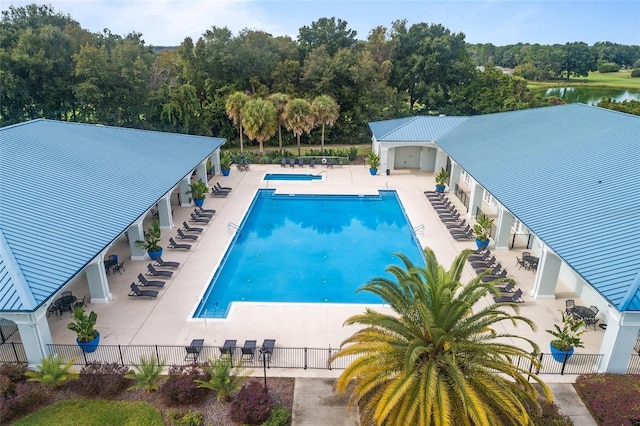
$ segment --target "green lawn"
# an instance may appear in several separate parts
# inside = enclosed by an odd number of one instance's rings
[[[13,425],[26,426],[50,425],[63,426],[74,426],[79,425],[94,426],[111,425],[115,426],[136,425],[152,425],[165,426],[160,410],[146,403],[140,402],[116,401],[81,399],[72,399],[58,402],[21,419]]]
[[[545,82],[528,82],[527,86],[531,89],[540,89],[557,87],[576,86],[582,86],[603,87],[636,90],[640,90],[640,78],[631,78],[631,70],[622,70],[614,73],[608,73],[590,72],[588,78],[572,78],[569,80],[557,80]]]

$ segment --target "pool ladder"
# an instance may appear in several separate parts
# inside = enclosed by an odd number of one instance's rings
[[[231,234],[233,229],[239,233],[240,229],[238,225],[232,222],[228,222],[227,227],[228,229],[228,233]]]
[[[425,226],[422,224],[418,225],[413,228],[414,233],[418,234],[419,233],[424,236]]]

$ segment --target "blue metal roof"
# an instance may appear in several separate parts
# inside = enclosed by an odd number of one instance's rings
[[[33,311],[78,273],[116,238],[223,143],[225,139],[45,120],[40,119],[0,129],[0,311]]]
[[[621,311],[640,311],[640,117],[580,104],[572,104],[472,117],[435,141],[438,145],[595,289]],[[428,134],[422,140],[430,140],[432,135]]]
[[[406,118],[368,123],[374,136],[378,142],[418,142],[435,141],[468,120],[469,117],[426,116],[425,116],[415,116]]]

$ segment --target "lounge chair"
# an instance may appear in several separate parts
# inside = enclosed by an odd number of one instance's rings
[[[304,160],[303,158],[299,158],[298,163],[300,168],[301,166],[301,169],[304,165]]]
[[[147,275],[149,275],[159,277],[165,277],[170,278],[173,274],[173,272],[171,271],[160,270],[156,270],[154,266],[150,263],[147,265],[148,271]]]
[[[223,345],[220,349],[220,356],[223,357],[223,356],[228,355],[229,357],[233,357],[233,353],[235,349],[236,345],[236,340],[225,340],[224,344]]]
[[[452,236],[455,240],[459,241],[460,240],[469,240],[473,238],[473,231],[469,231],[468,233],[464,234],[452,234]]]
[[[281,160],[281,167],[286,167],[286,165],[287,161],[285,157],[282,157]]]
[[[190,345],[185,347],[186,353],[184,360],[188,360],[189,358],[192,362],[196,362],[201,351],[204,343],[204,339],[193,339],[190,344]]]
[[[154,298],[158,295],[158,291],[154,290],[141,290],[138,286],[133,283],[130,285],[131,291],[128,295],[130,296],[141,297],[143,296],[148,297],[154,297]]]
[[[466,234],[473,231],[470,226],[470,225],[467,224],[465,228],[461,229],[451,229],[449,230],[450,234],[454,235],[459,234]]]
[[[289,162],[291,168],[294,168],[295,166],[295,159],[293,158],[291,158]]]
[[[512,293],[501,293],[499,296],[493,295],[494,303],[523,303],[522,294],[523,293],[521,289],[519,289]]]
[[[256,340],[246,340],[243,347],[241,348],[242,354],[242,358],[245,359],[249,360],[253,360],[255,352],[256,346]]]
[[[193,213],[196,217],[201,218],[206,218],[210,219],[212,218],[214,214],[211,213],[199,212],[198,209],[194,209]]]
[[[447,223],[445,224],[446,228],[453,230],[460,229],[466,229],[464,228],[468,225],[465,219],[463,219],[459,222],[453,222]]]
[[[489,259],[477,261],[472,262],[471,265],[476,271],[478,273],[485,272],[483,271],[487,269],[493,267],[496,260],[495,256],[493,256]]]
[[[482,253],[481,255],[479,251],[474,254],[471,255],[466,259],[470,262],[485,260],[491,255],[491,254],[490,250],[486,250],[481,252]]]
[[[214,187],[211,192],[213,197],[227,197],[229,193],[228,191],[222,191]]]
[[[460,215],[461,214],[457,213],[454,215],[444,215],[440,216],[441,223],[442,222],[446,224],[449,223],[458,223],[460,220]]]
[[[139,283],[141,286],[148,287],[156,287],[160,288],[164,287],[165,283],[164,281],[156,280],[147,280],[145,276],[139,273],[138,277]]]
[[[315,166],[316,161],[315,158],[312,158],[309,164],[310,169],[311,168],[314,168]]]
[[[205,209],[201,207],[196,207],[195,210],[196,210],[198,214],[215,214],[217,210],[213,209]]]
[[[196,235],[192,235],[184,234],[181,229],[177,229],[177,238],[181,239],[190,240],[194,241],[198,239],[198,236]]]
[[[492,274],[482,276],[481,281],[484,282],[488,282],[493,281],[507,277],[507,272],[506,270],[502,270],[501,274],[495,275],[490,275]]]
[[[196,223],[204,223],[208,224],[210,220],[210,219],[204,217],[200,217],[196,215],[193,213],[191,213],[191,217],[190,221]]]
[[[185,222],[183,222],[183,230],[187,232],[196,232],[201,233],[203,230],[203,228],[195,227],[191,227]]]
[[[261,359],[265,356],[267,360],[270,360],[271,356],[272,356],[275,345],[275,339],[265,339],[260,349],[260,355],[259,359]]]
[[[514,292],[515,290],[512,283],[511,282],[507,282],[502,284],[496,285],[496,289],[497,289],[502,293],[507,293]]]
[[[214,187],[221,191],[231,191],[232,189],[232,187],[225,187],[221,186],[219,182],[216,182],[214,185]]]
[[[173,238],[170,238],[169,240],[169,244],[168,248],[180,249],[184,249],[188,250],[193,246],[189,244],[184,244],[178,243],[173,240]]]
[[[158,256],[156,259],[155,263],[157,266],[164,267],[168,267],[175,268],[179,267],[180,263],[180,262],[169,261],[165,261],[160,257],[162,256]]]

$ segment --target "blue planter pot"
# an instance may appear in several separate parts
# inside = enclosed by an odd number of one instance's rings
[[[223,176],[229,176],[230,172],[230,169],[223,169],[222,172]]]
[[[445,185],[437,185],[435,186],[436,188],[436,192],[441,193],[443,193],[445,189]]]
[[[87,342],[82,342],[77,339],[76,338],[77,343],[84,352],[89,353],[93,352],[96,350],[100,340],[100,336],[99,332],[97,336],[94,340]]]
[[[486,250],[490,242],[490,238],[485,241],[481,241],[477,239],[475,240],[478,250]]]
[[[377,168],[373,169],[375,168],[371,168],[369,169],[371,176],[372,174],[372,176],[377,174],[378,169]]]
[[[562,351],[555,349],[550,343],[550,349],[552,356],[556,361],[560,362],[564,362],[570,358],[574,351],[574,348],[572,348],[568,351]]]
[[[194,199],[194,204],[198,207],[202,207],[204,203],[204,199]]]
[[[153,260],[157,260],[157,258],[161,256],[163,252],[162,248],[161,247],[160,250],[155,252],[149,251],[148,252],[149,257]]]

